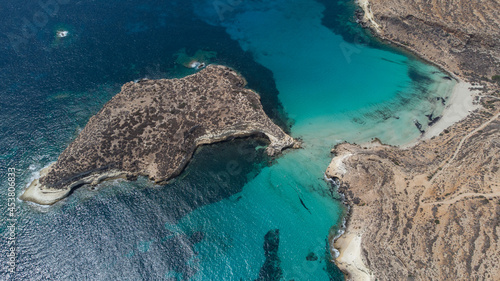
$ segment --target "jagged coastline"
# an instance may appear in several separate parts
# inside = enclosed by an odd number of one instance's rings
[[[483,0],[465,5],[460,0],[452,0],[445,3],[438,3],[428,4],[422,0],[355,0],[363,12],[357,16],[359,21],[364,27],[371,29],[376,36],[390,43],[401,47],[415,54],[419,57],[441,68],[455,78],[468,82],[492,82],[492,76],[499,75],[500,63],[500,18],[496,13],[500,7],[500,0]]]
[[[262,108],[258,94],[245,88],[246,80],[231,69],[224,66],[210,65],[198,73],[179,79],[144,80],[126,83],[118,94],[111,99],[96,115],[91,118],[78,137],[65,149],[56,162],[40,172],[40,178],[33,181],[20,198],[29,201],[44,205],[51,205],[67,196],[76,188],[86,184],[96,185],[105,180],[120,178],[133,180],[140,176],[146,176],[157,183],[163,183],[180,174],[189,161],[198,146],[219,142],[233,138],[261,135],[268,138],[270,143],[266,150],[268,155],[276,156],[284,149],[291,147],[297,148],[300,144],[271,121]]]
[[[494,16],[491,7],[500,7],[500,0],[477,1],[466,6],[457,1],[427,4],[420,0],[357,0],[358,6],[363,10],[358,19],[362,25],[372,30],[375,36],[406,49],[443,69],[459,82],[452,97],[455,101],[449,104],[441,121],[437,124],[417,142],[402,148],[372,144],[364,146],[341,144],[334,148],[335,155],[325,175],[339,184],[339,191],[345,195],[346,204],[350,206],[345,233],[330,243],[341,253],[335,261],[349,280],[443,280],[447,279],[466,280],[480,279],[491,280],[500,275],[499,256],[500,174],[499,146],[500,130],[500,88],[494,78],[500,73],[500,18]],[[473,85],[481,91],[470,91]]]

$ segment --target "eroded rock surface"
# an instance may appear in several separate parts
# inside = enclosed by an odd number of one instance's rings
[[[258,94],[245,88],[246,81],[234,71],[224,66],[211,65],[198,73],[181,79],[142,80],[136,83],[130,82],[124,85],[120,93],[115,96],[94,116],[90,120],[84,129],[59,157],[57,161],[28,189],[22,198],[44,204],[51,204],[65,196],[73,188],[83,184],[96,184],[105,179],[120,177],[132,179],[140,175],[147,176],[156,182],[164,182],[180,173],[188,162],[197,146],[222,141],[230,138],[247,136],[259,134],[267,136],[271,142],[266,151],[270,155],[277,155],[285,148],[293,146],[296,142],[269,119],[263,111]]]
[[[447,70],[460,80],[483,85],[483,93],[478,97],[483,108],[445,130],[438,136],[407,149],[379,145],[364,147],[343,143],[334,149],[336,155],[326,173],[340,185],[339,190],[346,195],[347,203],[351,206],[346,231],[334,244],[342,253],[336,261],[340,268],[354,280],[497,280],[500,275],[500,110],[499,80],[500,66],[500,0],[467,1],[459,0],[442,1],[404,0],[357,0],[364,12],[358,15],[363,25],[372,29],[375,35],[404,47]]]
[[[337,179],[351,209],[346,234],[362,236],[361,251],[364,264],[371,272],[373,279],[384,280],[457,280],[497,280],[500,275],[500,161],[500,112],[484,110],[475,113],[434,139],[423,142],[412,148],[403,150],[395,147],[379,146],[366,149],[356,145],[342,144],[335,148],[336,157],[327,171],[328,176]],[[349,265],[341,264],[341,268],[348,269]]]
[[[489,0],[473,1],[459,0],[437,1],[411,0],[359,0],[360,5],[365,9],[364,23],[376,30],[379,36],[400,44],[414,51],[424,58],[438,64],[447,70],[459,76],[471,77],[477,80],[485,78],[490,79],[495,75],[500,75],[500,0]]]

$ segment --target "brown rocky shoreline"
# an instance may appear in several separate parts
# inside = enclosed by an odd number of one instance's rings
[[[297,142],[271,121],[262,108],[259,95],[251,90],[245,88],[246,82],[244,78],[231,69],[224,66],[210,65],[198,73],[179,79],[142,80],[138,82],[129,82],[122,87],[121,92],[114,96],[96,115],[92,117],[77,138],[62,152],[57,161],[40,173],[41,177],[35,180],[22,195],[21,199],[47,205],[55,203],[68,195],[74,189],[85,184],[96,185],[105,180],[120,178],[133,180],[140,176],[146,176],[157,183],[163,183],[180,174],[189,161],[198,146],[222,141],[233,138],[260,135],[265,136],[271,141],[265,152],[273,157],[284,149],[299,146]]]
[[[484,0],[472,2],[453,0],[442,3],[435,2],[429,3],[422,0],[358,0],[358,5],[363,9],[363,13],[358,16],[361,24],[374,32],[376,36],[401,47],[438,66],[455,77],[471,82],[491,82],[493,76],[499,75],[500,60],[500,17],[497,13],[500,9],[500,0]]]
[[[361,145],[341,144],[334,148],[335,156],[326,173],[327,177],[336,179],[350,209],[346,232],[337,241],[331,241],[340,252],[336,262],[351,280],[496,280],[500,274],[500,141],[500,86],[493,80],[500,72],[500,0],[467,2],[455,0],[443,2],[388,0],[359,0],[358,4],[363,9],[362,24],[371,29],[376,36],[407,49],[441,67],[458,80],[483,86],[481,92],[475,98],[483,107],[474,110],[464,119],[449,127],[441,126],[441,132],[404,149],[378,144]]]

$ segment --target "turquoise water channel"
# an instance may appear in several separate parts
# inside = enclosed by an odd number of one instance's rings
[[[324,173],[331,159],[330,150],[338,143],[345,141],[360,143],[377,138],[386,143],[397,145],[408,143],[420,136],[415,119],[427,129],[428,115],[439,116],[455,83],[439,70],[373,39],[354,22],[352,1],[279,0],[265,1],[145,1],[141,4],[112,0],[61,4],[57,13],[25,43],[14,44],[6,39],[0,40],[6,51],[0,55],[0,82],[2,111],[0,161],[2,169],[16,168],[18,196],[43,167],[54,161],[104,103],[117,93],[123,83],[142,78],[167,78],[183,76],[196,71],[182,65],[191,59],[231,66],[247,78],[249,87],[260,93],[266,112],[293,136],[303,141],[303,149],[289,150],[274,160],[265,155],[266,140],[240,139],[199,148],[184,172],[169,184],[158,187],[142,177],[137,182],[115,181],[103,183],[95,190],[85,187],[78,189],[68,198],[48,208],[17,201],[17,273],[9,274],[5,256],[0,256],[0,275],[23,280],[343,280],[343,276],[331,261],[332,250],[327,239],[335,235],[342,223],[345,209],[334,187],[325,181]],[[17,23],[24,17],[28,19],[40,9],[33,3],[19,9],[10,3],[0,14],[6,19],[0,27],[7,34],[21,31]],[[9,233],[3,216],[0,234],[6,239]],[[55,38],[55,31],[68,30],[67,38]],[[7,212],[6,202],[1,201],[1,212]],[[1,175],[2,187],[7,181],[6,175]]]

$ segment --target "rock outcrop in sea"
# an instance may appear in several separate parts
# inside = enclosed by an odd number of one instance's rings
[[[52,204],[65,197],[73,189],[85,184],[95,185],[104,180],[122,177],[132,180],[140,176],[146,176],[157,183],[163,183],[176,176],[183,170],[198,146],[222,141],[233,138],[259,135],[267,137],[271,142],[265,151],[273,157],[284,149],[298,144],[294,140],[268,118],[261,105],[259,95],[251,90],[245,88],[246,80],[231,69],[224,66],[209,65],[204,70],[181,79],[142,80],[136,83],[132,82],[126,83],[118,94],[111,99],[88,123],[81,133],[63,152],[55,163],[41,173],[41,178],[34,181],[21,198],[41,204]]]

